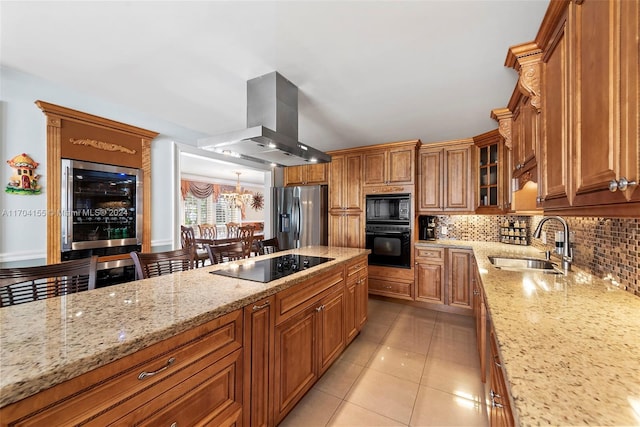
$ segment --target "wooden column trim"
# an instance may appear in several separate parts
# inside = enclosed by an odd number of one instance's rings
[[[137,149],[140,154],[139,160],[126,160],[135,163],[135,167],[143,170],[143,227],[142,250],[148,253],[151,249],[151,142],[159,133],[68,108],[38,100],[34,103],[43,111],[47,119],[47,139],[46,143],[47,153],[47,181],[46,185],[47,205],[47,263],[56,263],[61,261],[61,218],[66,213],[62,211],[61,192],[62,176],[61,165],[63,144],[69,144],[68,139],[62,140],[63,130],[66,122],[84,125],[83,129],[98,129],[102,135],[107,132],[110,137],[108,143],[94,138],[89,135],[82,135],[81,140],[90,142],[83,145],[89,150],[107,150],[106,152],[123,153],[127,155],[136,154]],[[117,140],[125,137],[129,140],[128,146],[136,145],[136,151],[117,144]],[[79,151],[78,160],[96,161],[90,158],[82,158],[82,151]],[[109,157],[110,163],[114,164],[113,160],[118,157]],[[132,165],[122,165],[128,167]]]
[[[512,139],[511,135],[512,129],[512,121],[513,115],[511,111],[507,108],[501,108],[499,109],[493,109],[491,112],[491,118],[499,122],[499,126],[498,131],[503,138],[506,146],[510,151],[512,147]]]

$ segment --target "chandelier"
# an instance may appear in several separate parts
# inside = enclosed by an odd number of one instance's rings
[[[250,191],[242,189],[240,183],[240,178],[241,172],[234,172],[237,176],[237,182],[234,191],[224,191],[219,196],[229,204],[233,206],[241,206],[250,203],[253,198],[253,195]]]

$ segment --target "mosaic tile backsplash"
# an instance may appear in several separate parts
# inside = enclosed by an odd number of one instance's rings
[[[597,276],[610,279],[612,283],[640,297],[640,219],[634,218],[564,217],[568,224],[572,236],[573,264]],[[508,215],[502,216],[480,215],[444,215],[437,217],[437,239],[445,239],[489,241],[500,242],[501,238],[500,228],[506,223],[525,223],[527,227],[527,242],[542,250],[555,250],[555,233],[563,230],[559,221],[548,221],[542,226],[547,235],[547,243],[543,244],[541,240],[532,237],[533,232],[543,216],[524,216]],[[442,226],[446,226],[447,234],[442,235]]]

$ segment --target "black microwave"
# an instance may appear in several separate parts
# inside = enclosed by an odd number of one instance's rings
[[[366,196],[366,222],[369,224],[383,223],[404,224],[408,225],[410,222],[411,208],[411,198],[410,194],[377,194]]]

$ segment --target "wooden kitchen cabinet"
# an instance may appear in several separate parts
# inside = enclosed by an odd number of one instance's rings
[[[371,149],[364,152],[363,157],[364,185],[369,186],[394,185],[413,185],[415,182],[415,165],[416,149],[420,144],[419,140],[377,145]]]
[[[388,267],[384,266],[371,265],[369,268],[369,293],[372,294],[407,300],[414,300],[414,273],[413,269]]]
[[[474,257],[472,266],[473,274],[473,313],[476,329],[476,334],[477,348],[479,356],[481,375],[481,379],[483,383],[486,382],[486,364],[487,360],[486,356],[487,350],[487,311],[484,296],[484,292],[482,283],[477,264]]]
[[[640,53],[640,4],[636,1],[606,1],[584,0],[550,5],[536,42],[543,50],[543,74],[542,95],[544,99],[542,115],[543,143],[543,206],[545,213],[572,215],[627,217],[637,217],[640,207],[640,190],[637,185],[630,185],[622,192],[619,187],[622,181],[639,182],[639,157]]]
[[[313,164],[285,167],[284,170],[284,185],[287,186],[316,185],[323,185],[328,183],[328,168],[327,163],[318,163]]]
[[[506,168],[508,164],[506,161],[506,150],[504,146],[504,140],[497,129],[496,129],[474,137],[473,139],[477,149],[477,163],[478,176],[477,174],[476,214],[500,214],[508,211],[510,207],[508,192],[510,191],[510,178]]]
[[[416,288],[415,295],[415,300],[438,304],[445,304],[445,279],[444,275],[445,261],[445,248],[426,248],[420,247],[415,249],[415,284]]]
[[[243,391],[242,340],[243,317],[241,309],[228,314],[86,373],[5,407],[1,409],[0,420],[2,425],[11,425],[18,420],[23,426],[50,425],[92,425],[101,426],[113,423],[124,425],[140,424],[153,425],[178,423],[186,425],[204,424],[217,425],[230,425],[241,421]]]
[[[273,425],[273,386],[274,346],[275,342],[273,333],[275,324],[275,295],[271,297],[258,301],[244,308],[244,403],[243,401],[244,411],[243,423],[247,426],[265,427]]]
[[[279,423],[311,387],[336,358],[346,346],[345,329],[344,268],[340,268],[319,279],[310,279],[301,284],[276,294],[276,323],[274,335],[275,339],[274,400],[274,423]]]
[[[490,337],[490,388],[490,425],[493,427],[511,427],[515,425],[509,397],[509,393],[503,371],[498,349],[498,347],[494,331],[491,328]]]
[[[420,245],[415,247],[415,286],[414,299],[425,304],[431,309],[465,315],[471,315],[473,310],[472,301],[473,283],[472,269],[473,255],[472,251],[467,249],[447,248]]]
[[[347,345],[356,337],[366,322],[368,313],[368,280],[367,257],[362,257],[351,262],[347,265],[346,270],[345,299],[345,336]]]
[[[329,168],[329,245],[336,246],[355,247],[359,248],[364,247],[364,220],[362,186],[362,154],[358,152],[346,152],[332,153],[332,161]]]
[[[473,254],[472,250],[447,248],[448,262],[448,304],[451,306],[466,309],[472,309],[472,264]]]
[[[435,214],[447,212],[468,213],[475,213],[475,174],[476,168],[472,167],[474,156],[472,139],[463,140],[423,145],[419,151],[418,186],[418,213]]]

